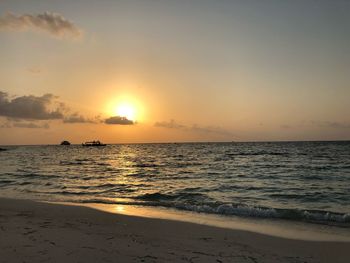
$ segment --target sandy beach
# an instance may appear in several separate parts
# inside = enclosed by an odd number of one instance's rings
[[[246,231],[227,229],[176,221],[128,216],[108,213],[85,207],[42,203],[24,200],[8,199],[2,198],[0,202],[0,263],[11,262],[347,262],[350,256],[349,243],[343,242],[329,242],[301,241],[269,236]]]

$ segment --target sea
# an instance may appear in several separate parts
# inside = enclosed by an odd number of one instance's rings
[[[150,144],[117,144],[104,147],[84,147],[80,145],[62,146],[58,145],[36,146],[1,146],[7,150],[0,152],[0,196],[5,197],[29,199],[54,202],[65,202],[81,204],[98,204],[127,205],[187,211],[200,214],[214,214],[229,220],[234,217],[249,218],[280,219],[295,222],[305,222],[313,224],[335,225],[345,228],[350,228],[350,141],[337,141],[335,142],[239,142],[217,143],[172,143]]]

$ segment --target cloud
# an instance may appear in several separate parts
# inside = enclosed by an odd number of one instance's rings
[[[82,34],[82,30],[80,29],[74,24],[61,15],[56,13],[44,12],[45,13],[32,15],[30,14],[17,15],[12,13],[6,13],[4,16],[0,17],[0,30],[20,31],[24,31],[33,30],[44,32],[54,37],[59,38],[79,38]]]
[[[79,114],[80,113],[74,113],[68,116],[64,117],[63,122],[66,123],[97,123],[101,120],[100,119],[99,117],[96,117],[93,119],[85,117],[84,116]]]
[[[11,126],[13,127],[24,128],[40,128],[47,129],[49,128],[49,124],[47,123],[45,123],[41,125],[31,122],[27,123],[28,122],[24,123],[18,122],[20,123],[15,123]]]
[[[27,68],[27,71],[33,74],[40,74],[41,73],[41,69],[36,67],[29,67],[31,68]]]
[[[218,135],[229,136],[233,136],[233,133],[224,129],[223,129],[219,127],[214,126],[210,126],[202,127],[195,124],[189,128],[189,130],[197,132],[207,133],[220,134]]]
[[[10,123],[8,122],[3,122],[5,123],[0,123],[0,128],[11,128],[12,127]]]
[[[105,119],[104,123],[106,124],[117,125],[134,125],[135,123],[131,120],[130,120],[125,117],[117,116],[112,116],[114,117],[110,117],[106,119]]]
[[[42,96],[33,96],[33,95],[17,97],[13,99],[9,99],[8,94],[0,91],[0,116],[17,119],[42,120],[48,120],[61,119],[64,117],[63,113],[64,107],[64,103],[59,103],[52,111],[48,108],[53,105],[54,101],[57,97],[51,94],[46,94]]]
[[[159,127],[161,127],[173,129],[185,129],[186,127],[185,125],[179,124],[174,120],[172,118],[170,121],[166,121],[156,122],[154,125],[154,126]]]
[[[350,124],[349,122],[345,122],[327,121],[311,121],[311,123],[313,126],[322,127],[331,128],[344,129],[348,129],[350,128]]]
[[[156,122],[154,125],[155,127],[159,127],[172,129],[176,129],[193,132],[208,133],[217,134],[225,136],[233,136],[235,135],[231,132],[226,130],[219,127],[213,126],[200,126],[196,124],[194,124],[190,126],[177,123],[176,121],[172,119],[173,120],[167,121]]]
[[[111,125],[133,125],[137,123],[124,117],[118,116],[113,116],[103,120],[100,116],[92,117],[87,117],[78,112],[72,113],[68,107],[62,102],[58,101],[58,97],[51,94],[47,94],[40,96],[36,96],[32,95],[24,96],[11,97],[5,92],[0,91],[0,117],[6,117],[7,122],[0,124],[0,128],[9,128],[13,127],[22,128],[49,128],[49,124],[40,124],[40,121],[44,121],[59,120],[66,124],[74,124],[78,123],[93,124],[103,123]]]
[[[0,124],[0,128],[14,128],[12,127],[19,128],[23,128],[40,129],[47,129],[49,128],[49,124],[47,123],[39,124],[41,123],[28,122],[24,122],[21,120],[11,120],[13,121],[8,121]]]
[[[286,124],[282,124],[281,126],[280,124],[280,128],[285,129],[290,129],[293,127],[291,126]]]
[[[72,113],[68,107],[62,102],[58,101],[58,97],[51,94],[46,94],[42,96],[36,96],[32,95],[24,96],[20,96],[12,98],[5,92],[0,91],[0,117],[4,117],[7,118],[8,124],[2,124],[0,127],[4,128],[11,127],[34,128],[48,128],[48,125],[40,125],[32,122],[47,120],[45,121],[54,120],[60,120],[64,123],[68,124],[81,123],[91,123],[95,124],[103,122],[110,124],[134,124],[133,122],[121,117],[112,117],[102,122],[100,115],[93,118],[84,116],[84,115],[78,112]],[[32,123],[22,123],[26,120]]]

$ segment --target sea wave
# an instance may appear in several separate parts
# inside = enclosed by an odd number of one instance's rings
[[[148,193],[134,197],[134,199],[139,200],[152,201],[156,201],[160,202],[168,200],[169,201],[173,201],[175,202],[181,200],[186,200],[190,201],[196,199],[197,202],[200,199],[209,199],[207,196],[199,193],[183,193],[165,194],[157,192],[156,192],[154,193]]]
[[[269,208],[263,207],[255,207],[245,206],[230,204],[221,204],[216,206],[204,205],[177,204],[175,207],[178,208],[191,211],[208,213],[226,215],[232,215],[248,217],[269,218],[286,219],[291,220],[304,221],[318,223],[336,222],[339,223],[350,223],[350,213],[338,213],[327,211],[310,210],[288,209]]]
[[[228,152],[227,151],[226,156],[254,156],[263,155],[280,156],[287,156],[290,154],[287,152],[278,152],[260,151],[254,151],[250,152]]]
[[[144,196],[147,198],[140,198],[140,201],[129,200],[123,201],[116,201],[109,199],[98,199],[82,200],[82,203],[94,203],[111,204],[128,205],[145,206],[169,208],[200,213],[213,214],[228,216],[251,217],[255,218],[276,219],[280,219],[313,223],[324,224],[340,225],[344,227],[350,227],[350,213],[340,213],[328,211],[312,210],[286,209],[263,207],[257,207],[228,203],[215,203],[191,204],[187,202],[179,202],[181,201],[170,202],[164,201],[167,199],[174,199],[174,197],[157,193]]]
[[[117,203],[172,208],[210,214],[262,218],[272,218],[331,224],[344,224],[350,228],[350,194],[348,185],[350,184],[350,142],[310,142],[284,143],[212,143],[178,144],[111,145],[102,149],[83,149],[78,145],[69,147],[53,146],[8,146],[9,151],[0,155],[0,186],[2,195],[23,196],[27,198],[58,201]]]

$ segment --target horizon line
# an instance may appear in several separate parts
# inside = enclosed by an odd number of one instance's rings
[[[241,141],[179,141],[157,142],[131,142],[109,143],[105,143],[108,145],[122,145],[143,144],[189,144],[220,143],[286,143],[291,142],[289,143],[298,142],[350,142],[350,139],[340,139],[338,140],[263,140]],[[9,146],[61,146],[60,143],[55,144],[51,143],[52,144],[48,143],[49,144],[0,144],[0,146],[4,147]],[[81,143],[71,143],[71,146],[77,146],[83,144]]]

